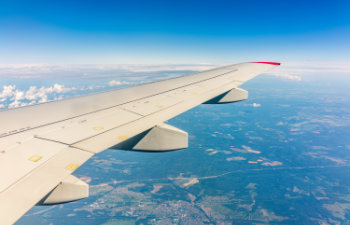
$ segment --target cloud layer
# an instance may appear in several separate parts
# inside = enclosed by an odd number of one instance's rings
[[[110,86],[117,86],[126,84],[130,84],[128,82],[116,80],[112,80],[107,84]]]
[[[277,67],[272,70],[267,72],[266,74],[281,78],[286,79],[293,81],[302,81],[303,77],[310,75],[315,75],[325,74],[327,75],[336,73],[339,74],[350,75],[350,62],[282,62],[281,66]]]
[[[17,88],[16,85],[4,85],[1,93],[0,94],[0,102],[2,102],[0,108],[4,108],[6,107],[5,103],[8,103],[8,108],[12,108],[46,102],[50,100],[60,99],[63,98],[63,94],[72,90],[72,88],[67,88],[60,84],[55,83],[53,86],[45,87],[43,86],[39,88],[35,86],[30,86],[28,90],[22,90]]]
[[[12,81],[5,84],[2,83],[2,91],[0,88],[0,108],[12,108],[55,100],[65,98],[69,96],[84,94],[99,91],[106,90],[120,86],[170,78],[176,76],[221,66],[223,64],[164,64],[160,65],[116,64],[92,64],[88,65],[0,65],[0,76]],[[321,62],[317,63],[303,62],[282,62],[282,65],[266,73],[268,75],[297,82],[303,81],[303,77],[312,74],[321,74],[333,73],[350,74],[350,63],[330,62]],[[67,82],[54,82],[47,86],[29,85],[25,88],[18,88],[17,82],[19,78],[23,82],[26,78],[32,82],[36,79],[55,80],[59,79]],[[252,107],[260,107],[261,105],[253,102]],[[69,84],[69,88],[61,83]],[[73,80],[76,80],[74,84],[69,83]]]
[[[19,88],[15,85],[3,85],[0,94],[0,109],[7,108],[15,108],[23,106],[31,105],[39,103],[43,103],[54,100],[60,100],[67,97],[76,95],[80,95],[88,93],[96,92],[115,88],[115,87],[129,84],[133,84],[132,83],[120,80],[111,80],[104,83],[94,83],[93,85],[85,86],[67,87],[62,84],[56,83],[52,85],[48,86],[39,86],[31,85],[26,88]]]

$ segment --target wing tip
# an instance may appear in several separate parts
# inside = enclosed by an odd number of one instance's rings
[[[282,64],[278,62],[251,62],[254,63],[260,63],[264,64],[277,65],[275,66],[280,65]]]

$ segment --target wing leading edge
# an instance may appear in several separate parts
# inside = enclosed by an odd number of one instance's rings
[[[95,154],[109,148],[154,151],[174,150],[187,147],[187,133],[163,123],[166,121],[202,103],[217,104],[234,102],[246,99],[249,93],[237,87],[243,83],[261,73],[279,64],[270,62],[256,62],[231,65],[186,76],[91,95],[4,111],[0,112],[0,175],[0,224],[12,224],[33,206],[37,204],[50,204],[61,203],[80,199],[88,196],[87,185],[70,174]]]

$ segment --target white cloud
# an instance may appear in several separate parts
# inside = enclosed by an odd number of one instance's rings
[[[237,161],[241,161],[246,160],[246,158],[238,156],[234,157],[226,158],[227,161],[233,161],[233,160]]]
[[[50,78],[48,77],[62,78],[74,76],[76,78],[92,78],[104,76],[113,79],[119,75],[131,74],[135,73],[139,77],[140,73],[144,73],[162,71],[200,71],[226,65],[227,63],[191,63],[186,64],[85,64],[63,65],[26,64],[20,65],[8,65],[0,64],[0,76],[6,76],[20,78]],[[350,73],[350,62],[313,62],[307,61],[293,62],[282,62],[281,66],[275,68],[266,74],[283,74],[283,78],[295,80],[299,80],[298,77],[302,77],[306,74],[323,73],[328,73],[332,72],[339,73]]]
[[[34,86],[30,86],[28,90],[24,91],[17,89],[15,85],[4,85],[1,93],[0,94],[0,102],[5,102],[10,99],[10,103],[8,104],[8,108],[15,108],[21,106],[31,105],[37,103],[41,103],[49,101],[51,99],[62,99],[63,97],[62,95],[58,96],[55,94],[62,94],[69,91],[73,90],[73,88],[67,88],[60,84],[54,84],[53,86],[47,87],[42,86],[41,88]],[[2,105],[7,106],[4,104],[0,104]]]
[[[272,70],[267,72],[266,75],[276,76],[277,77],[294,81],[301,81],[305,76],[312,75],[318,75],[322,74],[331,76],[334,73],[347,76],[350,72],[350,62],[308,62],[282,62],[281,66],[277,67]]]
[[[14,92],[16,88],[16,85],[5,85],[3,86],[3,90],[0,94],[0,98],[5,98],[5,99],[9,97],[12,97],[13,96],[15,92]]]
[[[261,105],[262,104],[254,103],[251,105],[256,108],[256,107],[260,107]]]
[[[302,80],[301,76],[288,74],[289,73],[271,73],[272,76],[273,74],[273,76],[282,78],[295,81],[300,81]]]
[[[27,100],[32,100],[36,99],[36,97],[37,87],[35,86],[30,86],[29,90],[26,92],[25,97]]]
[[[116,80],[112,80],[107,84],[110,86],[116,86],[126,84],[128,84],[128,82],[124,82]]]
[[[14,99],[15,101],[19,101],[23,99],[24,97],[24,92],[17,89],[16,89],[14,93]]]
[[[71,88],[65,88],[64,85],[56,84],[55,83],[52,89],[53,92],[59,93],[63,93],[67,92],[71,90]]]
[[[44,94],[39,98],[41,99],[37,102],[42,103],[43,103],[48,101],[48,96],[45,94]]]
[[[4,104],[0,104],[0,109],[3,108],[5,108],[5,105]]]
[[[262,163],[262,165],[267,166],[278,166],[284,164],[281,162],[277,161],[273,161],[271,162],[266,162]]]
[[[21,106],[21,102],[17,100],[14,101],[8,105],[8,108],[16,108],[20,106]]]
[[[0,64],[0,76],[3,76],[19,78],[54,78],[69,78],[73,76],[76,78],[85,78],[108,77],[114,80],[116,76],[128,74],[137,75],[144,73],[164,71],[198,71],[215,68],[216,67],[226,65],[226,64],[197,63],[196,63],[190,64],[76,64],[72,65],[66,64],[67,65],[24,64],[20,65]]]
[[[25,98],[28,100],[39,100],[40,104],[41,103],[48,101],[48,96],[49,94],[58,93],[64,93],[69,91],[73,89],[71,88],[65,88],[64,85],[57,84],[53,84],[55,85],[47,88],[46,87],[42,87],[39,89],[35,86],[31,86],[27,92],[25,94]]]

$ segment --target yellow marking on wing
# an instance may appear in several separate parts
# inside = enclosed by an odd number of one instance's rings
[[[95,130],[98,131],[105,129],[104,128],[103,126],[96,126],[92,128]]]
[[[160,108],[163,108],[164,106],[159,104],[154,107]]]
[[[64,168],[71,171],[75,171],[79,166],[79,165],[71,163],[71,164],[68,165]]]
[[[129,138],[126,136],[119,136],[118,139],[122,141],[127,140]]]
[[[36,155],[34,155],[29,158],[28,159],[29,161],[36,162],[40,160],[41,158],[42,160],[42,156]]]
[[[199,93],[194,91],[190,93],[193,95],[197,95]]]
[[[234,84],[237,88],[239,86],[244,82],[236,82],[238,81],[234,82]]]

